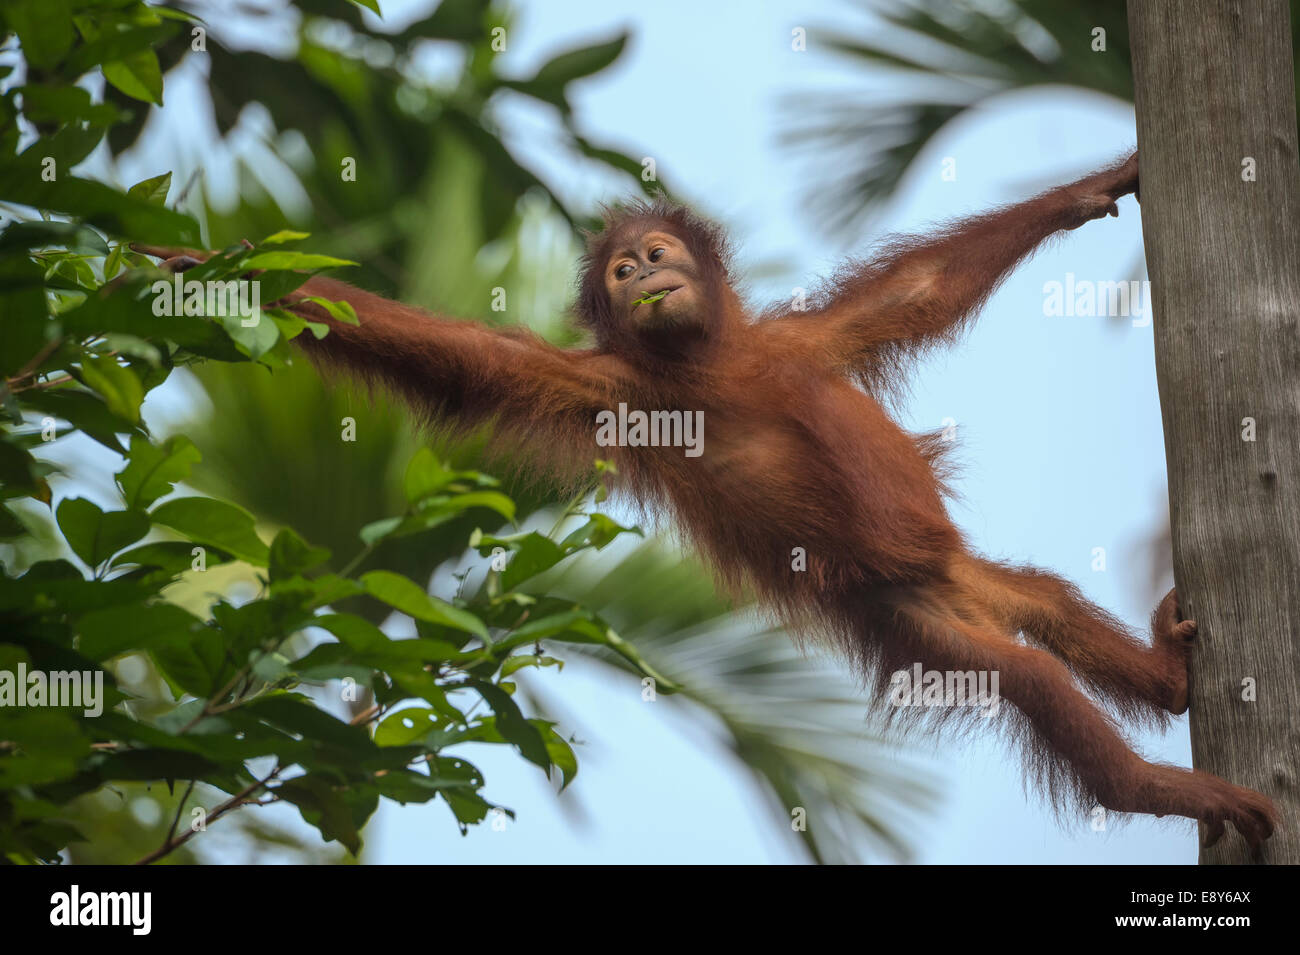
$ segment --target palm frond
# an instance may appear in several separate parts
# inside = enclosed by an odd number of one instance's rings
[[[862,62],[873,82],[869,90],[828,100],[824,95],[802,92],[786,97],[781,107],[788,114],[786,144],[816,154],[810,175],[809,198],[822,221],[841,234],[861,225],[864,218],[892,193],[910,164],[947,125],[1004,93],[1037,85],[1058,84],[1088,89],[1130,101],[1132,94],[1126,9],[1123,0],[1085,0],[1067,4],[1043,0],[859,0],[873,16],[868,35],[857,37],[822,31],[814,31],[813,42]],[[1105,30],[1105,51],[1094,51],[1094,29]],[[906,81],[881,87],[882,76]]]
[[[884,855],[903,861],[911,857],[907,827],[932,811],[938,798],[931,772],[887,742],[865,722],[863,692],[846,675],[846,669],[826,656],[800,653],[789,634],[765,621],[754,607],[733,608],[715,591],[705,568],[654,537],[625,555],[591,557],[539,582],[552,592],[568,592],[602,615],[660,671],[685,687],[684,696],[703,712],[699,724],[713,727],[719,739],[752,775],[771,812],[776,829],[798,837],[813,861],[844,863]],[[640,677],[611,655],[598,657],[633,680]],[[800,832],[791,825],[800,808],[807,825]]]

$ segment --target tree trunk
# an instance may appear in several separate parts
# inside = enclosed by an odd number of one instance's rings
[[[1300,337],[1300,180],[1289,9],[1284,0],[1130,0],[1128,11],[1134,67],[1143,232],[1152,289],[1156,360],[1168,469],[1175,575],[1182,613],[1200,626],[1191,662],[1190,716],[1194,766],[1273,797],[1283,824],[1257,855],[1231,828],[1217,846],[1201,850],[1201,863],[1300,863]]]

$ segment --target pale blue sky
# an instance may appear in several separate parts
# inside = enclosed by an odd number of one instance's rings
[[[965,472],[955,516],[981,551],[998,558],[1039,563],[1078,582],[1087,595],[1141,628],[1160,593],[1150,582],[1148,542],[1166,522],[1164,456],[1149,326],[1096,318],[1044,318],[1042,287],[1071,273],[1094,280],[1127,279],[1141,260],[1139,209],[1127,198],[1120,215],[1070,234],[1020,268],[988,306],[966,342],[920,368],[904,421],[920,429],[956,419]],[[846,253],[864,251],[880,230],[849,243],[832,241],[807,210],[802,182],[808,167],[778,145],[784,95],[863,89],[862,71],[817,49],[790,51],[790,28],[861,23],[860,10],[839,0],[802,4],[797,19],[775,2],[601,2],[549,0],[523,4],[506,55],[523,75],[556,52],[628,27],[635,37],[622,61],[598,79],[578,86],[573,100],[582,126],[595,140],[655,158],[662,175],[735,234],[740,270],[779,263],[785,268],[751,289],[777,297],[829,270]],[[576,793],[589,822],[575,826],[535,769],[509,753],[467,753],[487,773],[490,797],[512,806],[520,817],[503,832],[480,826],[462,839],[444,806],[384,806],[367,831],[369,862],[761,862],[798,860],[787,837],[775,830],[748,776],[720,749],[709,727],[684,704],[645,706],[592,667],[575,662],[547,684],[588,732]],[[920,231],[929,223],[1017,200],[1050,183],[1066,181],[1131,149],[1135,139],[1132,107],[1101,97],[1045,88],[1001,98],[946,132],[922,155],[880,221],[886,231]],[[1192,825],[1138,820],[1113,833],[1093,833],[1084,821],[1060,826],[1037,797],[1022,790],[1019,765],[994,739],[977,738],[933,750],[934,767],[948,780],[944,807],[928,824],[908,833],[922,862],[1193,863],[1197,853]],[[617,183],[594,180],[547,146],[548,116],[506,111],[507,137],[513,147],[569,197],[614,199]],[[1185,717],[1166,735],[1138,740],[1147,756],[1189,764]],[[943,181],[939,165],[946,155],[957,160],[957,181]],[[1091,569],[1096,546],[1106,548],[1106,571]],[[391,22],[408,4],[384,3]]]

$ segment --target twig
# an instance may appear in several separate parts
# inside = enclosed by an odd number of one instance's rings
[[[167,836],[165,840],[170,841],[173,837],[186,802],[192,793],[195,786],[195,780],[190,780],[188,785],[179,803]]]
[[[228,812],[251,800],[248,798],[280,774],[282,768],[277,766],[268,776],[255,782],[219,806],[207,816],[207,822],[214,822]],[[157,849],[138,860],[134,865],[148,865],[167,855],[185,843],[196,834],[196,830],[190,829],[178,837],[172,835]]]
[[[354,726],[358,725],[362,725],[369,722],[378,716],[382,711],[382,706],[376,703],[352,717],[349,724]]]
[[[197,715],[179,731],[178,735],[183,735],[203,719],[214,714],[214,708],[218,706],[218,702],[234,689],[249,667],[247,663],[244,667],[240,668],[224,687],[207,700]]]
[[[49,341],[17,372],[6,380],[14,391],[12,385],[35,374],[39,366],[65,341],[61,336]]]
[[[349,561],[337,574],[342,577],[347,577],[372,553],[375,548],[375,543],[368,544]]]
[[[589,484],[568,503],[547,536],[554,538],[567,520],[582,513],[579,509],[589,495],[593,493],[599,486],[599,480]]]
[[[173,208],[178,209],[184,203],[193,187],[202,176],[204,172],[204,167],[198,166],[192,173],[173,203]]]

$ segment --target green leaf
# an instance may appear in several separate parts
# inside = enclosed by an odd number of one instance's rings
[[[354,651],[363,652],[382,648],[393,641],[376,626],[364,618],[351,614],[329,614],[314,618],[312,624],[328,631],[344,644]]]
[[[399,516],[381,519],[366,525],[359,532],[360,539],[367,545],[373,545],[403,525],[405,518]]]
[[[275,793],[282,799],[298,807],[303,819],[318,830],[326,841],[340,841],[354,856],[360,852],[362,843],[359,830],[373,810],[357,791],[350,792],[321,775],[309,774],[286,781],[275,787]],[[377,806],[377,795],[372,800]]]
[[[266,683],[274,684],[294,676],[290,659],[277,652],[267,652],[258,656],[252,666],[252,674],[258,679]]]
[[[365,727],[349,725],[317,707],[304,696],[280,691],[264,696],[243,705],[241,711],[310,741],[329,744],[346,751],[356,758],[365,758],[374,754],[376,748]]]
[[[666,694],[680,692],[681,686],[668,679],[648,664],[635,648],[621,637],[601,619],[586,609],[578,607],[568,611],[548,615],[528,622],[492,645],[494,655],[510,651],[525,644],[547,639],[564,642],[601,645],[613,650],[643,674],[654,679],[658,690]]]
[[[493,510],[509,521],[513,521],[516,513],[515,504],[510,498],[500,492],[490,491],[475,491],[452,496],[444,501],[439,501],[428,511],[458,515],[467,510],[480,507]],[[420,514],[426,513],[422,510]]]
[[[524,717],[518,706],[510,696],[498,686],[484,681],[474,680],[469,684],[480,693],[495,713],[497,729],[505,739],[517,746],[524,757],[549,773],[551,763],[546,744],[537,728]]]
[[[300,681],[310,683],[323,683],[333,680],[351,679],[359,685],[367,685],[371,680],[376,668],[363,664],[346,662],[346,650],[338,644],[325,644],[317,648],[305,657],[293,661],[292,668]]]
[[[100,127],[83,126],[68,126],[33,144],[32,148],[39,149],[43,161],[51,157],[55,162],[54,168],[62,170],[70,170],[88,157],[104,137],[106,131]]]
[[[462,827],[462,833],[465,826],[482,822],[490,811],[497,807],[488,802],[476,791],[452,789],[440,791],[440,795],[445,799]],[[510,811],[506,810],[507,814],[514,815]]]
[[[141,545],[121,553],[113,560],[113,566],[118,567],[130,564],[157,568],[172,575],[176,575],[192,569],[195,558],[193,552],[197,545],[187,541],[158,541]],[[209,547],[205,556],[205,566],[210,567],[230,560],[231,557],[218,549]]]
[[[627,34],[623,34],[610,41],[568,51],[558,55],[543,65],[531,79],[522,81],[505,81],[502,85],[546,101],[555,105],[565,112],[569,110],[566,92],[567,84],[584,77],[592,75],[610,66],[621,54],[628,40]]]
[[[309,233],[290,230],[280,230],[262,240],[258,245],[279,244],[305,239],[309,237]]]
[[[138,425],[116,416],[98,396],[78,389],[60,388],[59,389],[29,390],[23,393],[23,403],[30,408],[68,421],[71,425],[105,446],[116,452],[125,454],[125,450],[116,437],[117,433],[138,431]]]
[[[101,130],[122,120],[122,115],[116,107],[109,103],[93,103],[90,93],[80,86],[40,85],[30,83],[18,89],[23,99],[23,113],[32,122],[46,124],[75,124],[86,123]]]
[[[310,269],[327,269],[345,266],[356,266],[356,262],[323,255],[291,251],[273,251],[253,255],[242,264],[244,268],[252,270],[287,270]]]
[[[167,748],[146,748],[120,751],[105,757],[99,768],[100,775],[107,780],[130,781],[142,781],[186,779],[201,779],[218,768],[215,763],[196,752]]]
[[[43,466],[26,450],[8,438],[0,441],[0,485],[5,485],[6,497],[20,493],[29,496],[37,496],[42,487],[47,495],[44,499],[48,501],[48,485],[45,484]]]
[[[190,217],[127,195],[102,183],[69,175],[66,170],[59,170],[56,180],[48,181],[42,176],[41,158],[29,150],[16,159],[0,164],[0,200],[80,217],[114,235],[164,244],[174,243],[187,246],[199,244],[198,224]]]
[[[16,249],[37,249],[52,246],[62,246],[74,252],[93,255],[109,255],[109,247],[97,232],[79,223],[55,221],[27,221],[11,223],[0,235],[0,253]]]
[[[402,746],[414,744],[431,731],[443,727],[447,720],[433,708],[408,707],[386,716],[375,729],[374,740],[378,746]]]
[[[106,80],[124,94],[138,100],[163,106],[163,83],[161,71],[156,53],[151,49],[145,49],[116,62],[104,63],[101,68]]]
[[[259,359],[272,349],[280,338],[280,330],[278,324],[260,312],[247,318],[236,314],[228,314],[218,319],[231,339],[253,360]]]
[[[156,646],[151,650],[151,656],[169,679],[186,692],[199,697],[208,697],[224,686],[233,674],[233,670],[226,658],[226,646],[222,634],[217,630],[204,628],[193,634],[186,644],[168,644]]]
[[[501,679],[507,677],[524,668],[533,667],[541,668],[546,667],[555,667],[563,670],[563,661],[549,656],[540,656],[530,653],[510,656],[503,664],[501,670]]]
[[[378,0],[351,0],[355,5],[363,7],[370,10],[382,18],[382,14]]]
[[[576,776],[578,769],[577,757],[569,743],[557,734],[551,724],[538,720],[532,720],[533,724],[537,726],[544,737],[549,755],[552,762],[561,771],[562,777],[561,791],[569,785]]]
[[[57,327],[48,317],[43,268],[25,256],[7,255],[0,259],[0,314],[4,315],[0,323],[0,376],[10,376],[22,369],[46,347],[49,334],[56,331]]]
[[[300,576],[274,582],[272,586],[272,593],[287,593],[292,589],[302,595],[302,606],[308,609],[315,609],[346,599],[364,594],[365,590],[359,582],[330,573],[324,573],[310,580]]]
[[[143,601],[154,595],[155,587],[142,584],[139,578],[125,576],[110,580],[86,580],[76,566],[65,560],[37,561],[21,578],[10,578],[0,573],[0,609],[19,610],[26,614],[38,606],[57,606],[61,612],[75,614],[114,605]]]
[[[336,320],[349,324],[358,325],[359,319],[352,305],[345,301],[336,301],[318,296],[304,296],[303,301],[314,303],[326,310],[328,314]]]
[[[245,357],[234,345],[221,326],[198,316],[174,315],[155,315],[152,310],[158,295],[169,295],[169,290],[161,289],[155,293],[154,285],[171,286],[169,282],[160,279],[152,283],[140,279],[106,293],[91,295],[78,307],[60,315],[58,319],[66,333],[80,337],[110,333],[127,334],[150,341],[171,341],[199,355],[225,361],[244,361]]]
[[[430,15],[411,24],[400,36],[407,41],[419,38],[432,38],[473,44],[487,36],[487,21],[488,0],[442,0]]]
[[[192,635],[204,626],[201,620],[181,608],[171,604],[128,605],[91,612],[83,616],[76,627],[80,637],[78,648],[83,655],[92,660],[99,662],[129,651],[146,651],[171,646],[188,644]]]
[[[65,67],[65,71],[77,75],[93,69],[101,64],[130,60],[142,53],[148,53],[165,42],[178,31],[175,24],[161,23],[154,20],[140,25],[119,29],[120,23],[105,24],[103,29],[88,16],[78,17],[78,24],[88,42],[74,50]],[[151,7],[150,14],[162,13],[163,7]]]
[[[459,714],[445,700],[445,695],[436,685],[431,688],[422,680],[432,678],[423,668],[426,664],[454,660],[464,656],[457,647],[446,641],[420,638],[393,640],[368,621],[351,614],[337,614],[313,617],[310,624],[326,630],[336,637],[345,652],[341,656],[323,657],[335,661],[346,659],[376,668],[388,669],[395,680],[407,687],[409,678],[415,678],[410,684],[410,696],[424,696],[427,689],[430,693],[426,698],[436,707],[459,718]]]
[[[664,694],[671,694],[682,691],[682,686],[665,677],[646,662],[631,644],[624,640],[611,628],[606,628],[602,642],[622,656],[642,673],[655,681],[657,691]],[[559,639],[565,639],[562,635]]]
[[[25,709],[1,713],[0,732],[7,741],[11,741],[22,748],[22,759],[10,757],[0,760],[0,788],[6,789],[52,782],[72,776],[76,770],[77,761],[89,753],[89,740],[84,737],[75,719],[67,713],[54,710],[43,711]]]
[[[116,277],[122,269],[124,264],[125,246],[121,243],[115,243],[103,266],[106,281],[110,280]]]
[[[563,85],[577,79],[591,75],[607,68],[620,56],[628,40],[627,34],[622,34],[612,40],[567,51],[551,59],[539,69],[532,82],[545,85]]]
[[[472,633],[483,638],[488,637],[487,628],[478,617],[430,595],[421,587],[402,575],[388,571],[378,570],[368,572],[360,578],[368,593],[392,607],[417,619]]]
[[[669,294],[669,290],[663,290],[658,292],[645,294],[633,301],[631,305],[651,304],[664,298]]]
[[[105,513],[95,504],[82,498],[68,498],[61,502],[56,512],[59,526],[72,550],[90,567],[95,567],[124,547],[144,537],[150,530],[150,519],[141,511],[117,511]]]
[[[420,447],[412,457],[404,471],[403,490],[407,501],[413,505],[422,499],[445,488],[454,478],[455,472],[445,467],[432,450],[427,447]]]
[[[163,370],[162,352],[154,345],[136,336],[119,333],[110,333],[104,336],[104,348],[115,352],[121,357],[140,358],[154,369]],[[147,392],[163,382],[171,368],[162,371],[161,376],[145,371],[143,385]]]
[[[196,543],[212,546],[229,553],[235,557],[258,566],[266,566],[270,556],[269,549],[256,534],[254,518],[246,511],[232,504],[208,498],[190,497],[170,501],[156,507],[150,514],[154,522],[171,528]]]
[[[560,544],[566,555],[587,547],[593,547],[598,550],[602,549],[619,536],[625,533],[632,533],[644,536],[640,527],[628,527],[618,523],[602,513],[590,514],[587,522],[568,535]]]
[[[127,189],[127,195],[164,207],[172,179],[172,172],[168,172],[139,182]]]
[[[133,436],[127,463],[124,469],[115,476],[128,507],[147,508],[159,498],[171,492],[175,483],[189,477],[193,465],[201,459],[201,454],[189,439],[177,434],[158,447],[142,436]]]
[[[401,536],[425,531],[454,519],[469,510],[479,507],[493,510],[508,520],[513,520],[515,515],[515,504],[510,498],[500,492],[490,491],[477,491],[448,497],[427,498],[416,513],[403,517],[385,518],[365,526],[360,533],[362,540],[370,545],[387,536]]]
[[[264,308],[264,314],[270,317],[279,328],[281,340],[285,341],[292,340],[304,330],[309,330],[317,340],[324,338],[329,332],[329,326],[324,323],[309,321],[296,314],[280,308]]]
[[[273,581],[294,576],[313,569],[330,558],[330,550],[309,545],[292,528],[284,528],[275,537],[271,545],[269,564],[270,576]]]
[[[17,514],[6,506],[0,506],[0,539],[11,539],[31,533],[30,529]]]
[[[71,6],[68,0],[7,0],[3,14],[8,26],[18,34],[22,53],[28,63],[37,68],[52,67],[70,50],[76,38],[71,15]]]
[[[605,629],[595,622],[591,613],[580,607],[570,610],[536,618],[511,631],[509,635],[492,644],[494,652],[509,651],[525,644],[537,642],[571,632],[580,638],[573,642],[602,642]]]
[[[440,794],[463,792],[472,795],[482,784],[481,778],[471,774],[452,776],[433,777],[404,768],[389,772],[375,779],[375,786],[381,795],[404,805],[411,803],[424,803]]]
[[[526,580],[552,567],[565,557],[565,553],[557,543],[536,531],[509,538],[483,536],[477,546],[486,557],[494,546],[503,546],[515,552],[501,576],[501,586],[510,591]]]
[[[140,380],[130,368],[120,364],[114,356],[87,356],[82,357],[81,372],[87,385],[99,393],[112,413],[130,422],[138,422],[140,405],[144,397],[144,390]]]

